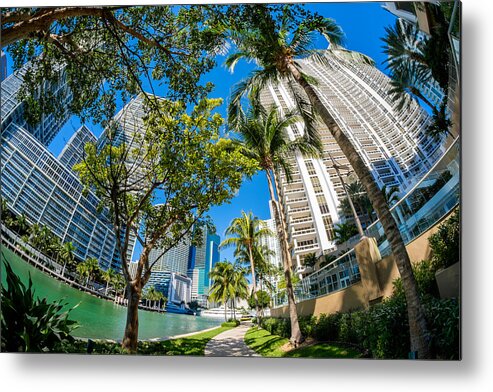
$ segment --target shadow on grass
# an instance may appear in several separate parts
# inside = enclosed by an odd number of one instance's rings
[[[265,357],[280,357],[303,358],[362,358],[362,353],[355,349],[341,345],[332,343],[319,343],[292,350],[288,352],[284,352],[281,348],[284,344],[288,343],[288,339],[272,334],[265,330],[254,327],[249,330],[245,336],[245,343],[253,350]]]

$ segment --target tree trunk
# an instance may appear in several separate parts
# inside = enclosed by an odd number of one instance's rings
[[[252,278],[252,287],[255,299],[257,317],[259,325],[260,323],[259,316],[260,318],[260,316],[258,299],[256,285],[255,267],[251,245],[249,245],[248,249],[250,262]]]
[[[420,300],[409,257],[400,232],[387,204],[383,192],[379,189],[370,172],[349,139],[342,131],[320,99],[313,87],[309,84],[292,63],[288,63],[288,68],[295,80],[299,83],[306,93],[311,103],[329,130],[354,170],[360,181],[365,188],[369,198],[380,220],[389,243],[401,276],[407,304],[410,333],[411,352],[417,352],[419,358],[431,358],[430,343],[430,335]]]
[[[293,288],[291,280],[291,270],[292,264],[291,255],[289,249],[289,244],[287,238],[287,229],[283,217],[283,208],[281,207],[282,203],[277,201],[274,194],[277,194],[279,198],[279,189],[275,180],[274,186],[269,171],[266,172],[269,188],[270,196],[274,206],[274,218],[281,243],[283,266],[284,273],[286,284],[286,289],[288,300],[288,308],[290,317],[291,331],[290,341],[295,347],[304,340],[299,324],[296,305]],[[275,178],[274,169],[272,172]]]
[[[129,283],[127,286],[127,297],[128,301],[127,312],[127,317],[123,340],[122,343],[122,347],[128,350],[132,353],[136,353],[137,349],[138,339],[138,329],[139,325],[138,318],[138,306],[141,298],[141,294],[140,279],[135,279],[138,281],[134,283]]]

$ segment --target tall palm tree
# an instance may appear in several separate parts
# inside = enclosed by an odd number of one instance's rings
[[[238,253],[242,251],[246,252],[250,266],[252,281],[252,285],[254,294],[256,297],[256,284],[255,265],[254,250],[259,244],[261,238],[274,235],[269,228],[266,227],[264,222],[260,220],[250,212],[248,214],[242,211],[242,216],[234,219],[226,230],[226,235],[230,236],[220,243],[220,248],[235,247]]]
[[[234,270],[233,265],[225,261],[223,262],[219,262],[215,264],[209,275],[212,280],[211,286],[209,290],[209,298],[214,301],[224,304],[224,311],[225,321],[227,321],[227,302],[235,296],[234,277]]]
[[[247,272],[247,270],[239,265],[235,263],[233,266],[233,273],[232,281],[234,288],[234,294],[232,300],[232,305],[234,318],[236,319],[236,298],[242,299],[246,299],[248,296],[248,282],[245,276]]]
[[[113,269],[109,268],[102,274],[102,277],[105,282],[106,282],[105,293],[105,295],[107,295],[108,289],[109,284],[115,279],[116,273]]]
[[[233,93],[228,111],[229,117],[233,119],[238,115],[242,97],[248,94],[258,95],[260,90],[270,83],[285,80],[290,88],[300,114],[306,124],[305,135],[316,142],[319,138],[314,127],[315,112],[327,127],[349,162],[365,189],[372,204],[376,211],[388,239],[401,276],[406,297],[410,330],[411,350],[419,353],[420,358],[430,358],[430,335],[419,296],[409,257],[401,234],[382,193],[369,170],[348,137],[341,129],[320,98],[314,78],[305,74],[298,59],[311,56],[322,64],[327,64],[327,55],[352,61],[371,62],[366,56],[354,54],[339,47],[343,35],[341,30],[333,20],[309,15],[300,21],[288,5],[274,18],[269,11],[269,6],[264,4],[252,4],[245,8],[247,13],[255,15],[253,17],[230,20],[226,23],[236,52],[227,57],[226,64],[232,68],[241,59],[253,61],[257,64],[258,68],[239,84]],[[331,43],[331,49],[321,53],[312,49],[313,32],[321,32]]]
[[[267,111],[259,105],[257,100],[253,99],[249,108],[246,112],[240,107],[236,115],[232,117],[229,123],[230,127],[240,134],[243,154],[257,161],[261,169],[265,172],[268,183],[270,198],[273,204],[274,218],[276,224],[277,234],[280,240],[285,276],[287,282],[288,304],[292,331],[291,340],[295,345],[302,341],[301,331],[299,326],[293,288],[290,280],[292,263],[284,212],[282,204],[277,199],[279,192],[276,176],[276,171],[283,170],[289,182],[291,178],[291,170],[289,158],[295,151],[299,151],[305,156],[318,157],[321,146],[317,138],[300,137],[291,141],[287,132],[287,128],[299,121],[300,117],[293,112],[288,112],[282,115],[276,107],[272,107]]]
[[[65,242],[62,246],[60,250],[60,255],[62,259],[64,262],[61,275],[64,276],[64,274],[67,264],[70,266],[73,265],[74,261],[75,261],[74,256],[74,252],[76,249],[72,242]]]

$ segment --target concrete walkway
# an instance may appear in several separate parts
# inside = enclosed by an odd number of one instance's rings
[[[244,341],[244,335],[251,326],[250,322],[248,324],[242,324],[237,327],[219,334],[210,340],[207,344],[204,352],[205,356],[216,357],[259,357],[261,356],[247,346]]]

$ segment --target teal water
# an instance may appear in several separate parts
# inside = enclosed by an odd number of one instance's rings
[[[74,336],[89,338],[122,340],[127,308],[82,292],[59,281],[30,265],[8,249],[2,246],[1,250],[2,256],[2,285],[6,283],[3,261],[7,261],[16,274],[20,276],[21,280],[27,285],[29,273],[30,273],[36,295],[41,298],[47,298],[50,302],[62,298],[69,308],[79,304],[70,314],[69,318],[79,321],[80,327],[74,331]],[[223,320],[168,313],[161,313],[139,310],[139,339],[159,338],[198,331],[219,325]]]

